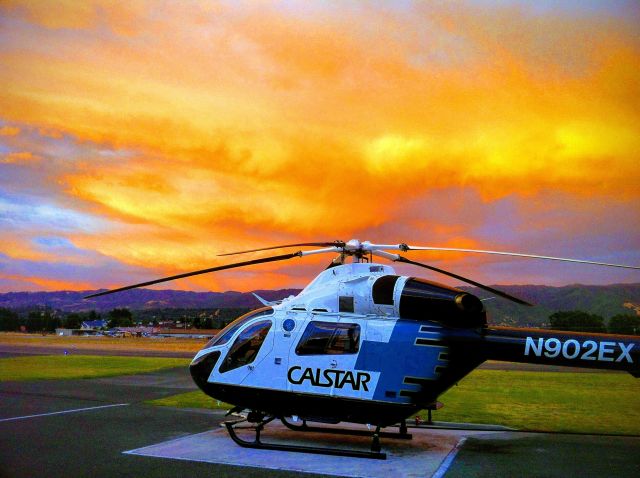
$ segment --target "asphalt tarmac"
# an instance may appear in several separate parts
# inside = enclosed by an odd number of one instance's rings
[[[187,370],[179,368],[153,374],[86,380],[71,380],[0,383],[0,477],[115,477],[165,477],[169,476],[216,477],[236,476],[240,473],[245,477],[298,476],[292,472],[266,472],[256,468],[242,469],[233,466],[171,460],[123,454],[125,451],[217,428],[224,417],[221,412],[205,412],[198,410],[184,410],[146,405],[144,401],[193,390]]]
[[[0,477],[70,477],[157,476],[224,477],[241,475],[245,477],[299,477],[299,472],[165,458],[123,453],[216,430],[224,418],[222,413],[197,410],[185,410],[147,405],[145,401],[195,389],[186,367],[156,373],[86,380],[70,380],[0,383]],[[470,436],[445,459],[434,476],[439,478],[513,476],[552,477],[583,476],[640,477],[640,438],[585,435],[541,434],[501,432]],[[341,475],[339,467],[332,475]],[[346,469],[344,475],[354,475]]]

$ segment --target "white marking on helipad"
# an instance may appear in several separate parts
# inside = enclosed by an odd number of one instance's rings
[[[15,417],[0,419],[0,422],[18,420],[39,417],[56,415],[80,412],[90,410],[100,409],[107,408],[125,406],[130,405],[127,403],[123,403],[121,404],[115,404],[99,406],[89,407],[78,409],[65,410],[56,412],[51,412],[47,413],[24,416]]]
[[[237,445],[230,439],[225,429],[217,429],[162,442],[157,444],[123,452],[127,454],[219,464],[293,471],[348,477],[359,477],[366,476],[375,478],[402,477],[428,477],[436,473],[441,465],[463,436],[481,433],[471,431],[410,429],[414,440],[398,440],[385,438],[381,440],[383,451],[387,453],[387,459],[383,460],[244,448]],[[370,439],[365,437],[340,436],[305,432],[294,432],[272,423],[262,436],[263,442],[281,443],[285,442],[298,445],[347,448],[367,451],[370,445]],[[245,432],[244,438],[251,438]]]
[[[454,459],[466,440],[466,437],[463,437],[449,453],[436,471],[432,476],[432,478],[443,478],[446,473],[453,462]]]

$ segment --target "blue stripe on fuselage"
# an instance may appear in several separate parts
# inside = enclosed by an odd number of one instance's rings
[[[441,328],[437,323],[408,321],[398,320],[395,325],[388,343],[363,340],[359,355],[355,365],[355,369],[381,373],[372,399],[397,403],[413,403],[412,392],[419,392],[423,386],[416,382],[433,380],[437,379],[439,375],[436,368],[446,368],[448,362],[439,355],[449,349],[440,341],[441,335]],[[405,377],[412,377],[408,381],[414,383],[405,383]],[[417,341],[421,338],[426,340]]]

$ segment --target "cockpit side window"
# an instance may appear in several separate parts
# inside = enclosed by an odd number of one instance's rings
[[[360,325],[339,323],[311,321],[305,330],[296,350],[296,355],[328,355],[353,354],[357,353],[359,349]]]
[[[273,323],[269,320],[263,320],[249,326],[243,331],[239,335],[232,346],[226,358],[221,365],[219,369],[221,373],[226,372],[251,363],[254,361]]]
[[[204,348],[226,344],[239,329],[247,322],[257,317],[273,314],[273,309],[270,307],[263,307],[249,312],[229,324],[217,334],[206,344]]]

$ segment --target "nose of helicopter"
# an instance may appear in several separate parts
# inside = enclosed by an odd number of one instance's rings
[[[200,389],[204,390],[204,387],[208,380],[210,375],[220,356],[220,351],[215,351],[210,353],[202,355],[195,359],[190,365],[190,372],[193,379]]]

